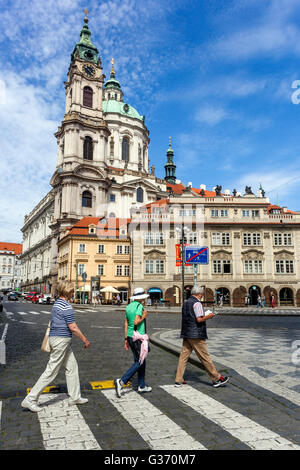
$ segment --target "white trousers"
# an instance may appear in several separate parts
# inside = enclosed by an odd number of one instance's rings
[[[58,374],[61,366],[65,366],[65,371],[68,394],[72,400],[78,400],[81,396],[79,375],[77,362],[71,347],[71,338],[57,337],[49,337],[51,349],[50,356],[48,363],[44,372],[38,380],[30,392],[27,397],[31,401],[37,401],[44,388],[50,385],[54,381]]]

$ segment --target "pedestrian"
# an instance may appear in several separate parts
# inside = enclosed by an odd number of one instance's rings
[[[262,297],[262,307],[264,308],[266,305],[266,298],[264,294]]]
[[[187,362],[193,350],[205,368],[211,379],[214,387],[224,386],[228,382],[229,378],[218,373],[213,363],[207,350],[206,341],[207,337],[206,324],[206,320],[213,318],[215,314],[211,313],[205,316],[201,301],[204,295],[204,288],[196,285],[192,288],[191,296],[184,304],[182,308],[182,318],[181,337],[183,340],[182,350],[179,359],[175,381],[175,386],[179,387],[186,383],[183,378]]]
[[[146,360],[140,361],[140,353],[139,346],[143,346],[143,350],[148,349],[148,337],[146,333],[146,318],[148,313],[144,308],[143,301],[149,297],[145,292],[143,288],[138,287],[134,289],[130,304],[126,307],[125,320],[125,329],[124,333],[125,341],[124,347],[127,352],[130,348],[133,354],[134,363],[121,378],[117,379],[114,381],[117,397],[121,398],[121,394],[123,386],[126,385],[136,372],[138,373],[138,393],[152,392],[152,387],[145,385],[145,378]],[[135,332],[139,333],[140,341],[134,341]]]
[[[273,292],[271,295],[271,307],[274,308],[275,308],[276,304],[275,300],[275,296]]]
[[[117,305],[120,306],[120,296],[118,293],[117,298]]]
[[[223,305],[223,296],[221,293],[219,300],[219,307],[222,307]]]
[[[79,375],[77,362],[71,347],[72,334],[74,333],[84,344],[85,349],[89,348],[90,343],[80,330],[75,321],[73,309],[69,302],[74,291],[73,283],[65,281],[58,282],[58,299],[54,304],[51,313],[51,319],[49,339],[51,350],[49,360],[45,370],[27,396],[22,402],[21,406],[35,412],[43,410],[38,404],[39,397],[43,390],[53,382],[57,376],[61,367],[64,366],[66,370],[66,380],[69,397],[69,405],[82,404],[87,403],[88,399],[81,397]]]
[[[261,297],[259,294],[257,298],[257,303],[256,308],[262,307],[261,301]]]

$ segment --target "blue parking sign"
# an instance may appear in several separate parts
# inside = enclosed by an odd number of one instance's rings
[[[201,247],[197,246],[197,247],[193,246],[193,247],[186,246],[185,249],[185,263],[192,264],[208,264],[208,247]]]

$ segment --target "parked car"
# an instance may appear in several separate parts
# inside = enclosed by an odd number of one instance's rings
[[[18,296],[14,293],[9,293],[7,297],[8,299],[8,301],[18,301]]]
[[[25,301],[30,301],[33,299],[31,298],[38,294],[37,292],[32,292],[28,293],[28,294],[25,299],[27,300]]]
[[[26,298],[29,293],[30,292],[22,292],[22,294],[21,294],[24,299],[26,299]]]
[[[40,294],[35,294],[34,297],[33,295],[31,299],[32,303],[38,304],[36,303],[38,303],[41,296]]]
[[[38,303],[43,304],[52,304],[56,301],[55,300],[50,294],[41,294],[38,300]]]

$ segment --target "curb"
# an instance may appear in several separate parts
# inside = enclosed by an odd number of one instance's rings
[[[230,378],[229,384],[252,396],[264,402],[273,407],[277,408],[293,417],[296,410],[300,409],[295,403],[291,402],[287,399],[251,382],[245,377],[241,375],[233,368],[229,368],[218,362],[214,361],[214,363],[218,371],[227,373]],[[161,332],[156,332],[150,336],[150,342],[154,345],[178,357],[179,357],[181,350],[179,347],[165,342],[160,339]],[[188,362],[202,370],[205,371],[204,367],[197,356],[193,357],[191,356],[188,361]],[[170,329],[169,331],[174,331]]]

